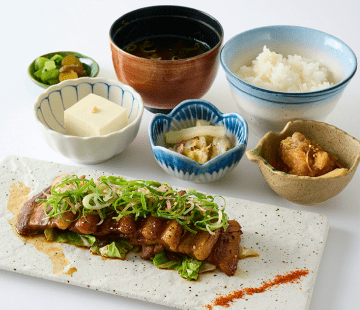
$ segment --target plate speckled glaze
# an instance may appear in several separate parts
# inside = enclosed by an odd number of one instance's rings
[[[64,256],[68,263],[63,270],[55,268],[49,256],[39,251],[39,244],[25,243],[13,230],[13,225],[16,219],[11,211],[16,207],[14,200],[20,187],[29,189],[22,192],[23,200],[39,192],[49,185],[55,176],[64,173],[97,176],[112,174],[79,167],[75,167],[23,157],[10,156],[1,161],[0,176],[0,268],[28,275],[79,286],[183,309],[202,309],[218,296],[217,293],[225,294],[243,287],[258,287],[276,275],[299,269],[309,269],[309,274],[294,283],[277,286],[263,293],[256,294],[237,300],[230,304],[230,309],[284,309],[301,310],[308,309],[329,226],[328,219],[324,216],[309,212],[303,212],[244,200],[236,198],[225,197],[227,211],[229,218],[238,220],[242,226],[243,233],[242,242],[243,246],[254,249],[260,256],[239,261],[239,269],[235,276],[229,277],[218,271],[201,275],[197,282],[190,282],[181,278],[176,271],[160,270],[153,266],[151,262],[142,260],[135,254],[129,255],[125,261],[117,260],[105,260],[75,246],[54,244]]]

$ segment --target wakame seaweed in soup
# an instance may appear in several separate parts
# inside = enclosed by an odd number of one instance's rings
[[[157,60],[177,60],[195,57],[206,52],[210,50],[210,48],[206,43],[190,38],[172,35],[165,35],[163,36],[158,36],[140,40],[127,45],[124,49],[127,52],[131,54],[139,57]]]

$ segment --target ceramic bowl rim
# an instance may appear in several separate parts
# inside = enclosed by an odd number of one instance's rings
[[[27,73],[31,80],[36,84],[44,88],[47,88],[60,84],[60,82],[56,84],[52,85],[49,85],[41,82],[34,78],[33,74],[31,74],[31,69],[33,65],[38,57],[45,57],[51,54],[63,53],[67,53],[73,55],[81,55],[83,59],[84,58],[91,60],[95,66],[95,72],[91,76],[87,76],[89,79],[89,77],[93,78],[97,76],[100,70],[100,67],[98,63],[92,58],[81,53],[80,53],[73,51],[58,51],[54,52],[50,52],[39,56],[32,61],[28,67]]]
[[[278,133],[271,131],[267,133],[263,136],[255,147],[255,148],[247,151],[246,154],[249,160],[251,159],[248,157],[256,157],[260,161],[258,165],[262,164],[269,172],[271,171],[272,173],[288,179],[299,180],[307,180],[313,182],[321,180],[325,181],[327,178],[316,177],[304,176],[299,176],[285,173],[285,172],[277,170],[268,162],[261,156],[255,153],[255,150],[261,149],[267,139],[271,136],[275,136],[279,137],[286,133],[292,124],[301,123],[318,124],[327,127],[331,128],[336,131],[341,133],[346,136],[356,141],[360,145],[360,141],[354,137],[342,130],[333,125],[323,122],[311,120],[303,120],[299,119],[297,120],[293,120],[288,122],[282,131]],[[354,159],[354,160],[351,166],[346,173],[336,176],[330,178],[333,179],[345,177],[349,173],[350,173],[354,170],[356,170],[360,162],[360,150]]]
[[[193,61],[202,58],[221,47],[224,39],[224,30],[220,22],[215,18],[211,15],[201,10],[195,8],[176,5],[156,5],[152,6],[142,7],[128,12],[124,14],[115,20],[112,24],[110,28],[109,35],[110,44],[120,52],[124,53],[128,57],[132,58],[135,60],[140,60],[146,63],[157,63],[167,65],[173,64],[177,65],[186,64],[190,61]],[[189,9],[195,11],[204,15],[208,17],[218,24],[219,28],[221,29],[221,33],[218,33],[219,37],[219,42],[212,48],[208,51],[199,55],[190,58],[180,59],[175,61],[171,60],[166,60],[148,59],[141,57],[136,56],[129,53],[117,46],[114,41],[111,34],[114,27],[117,22],[122,19],[125,15],[139,11],[144,9],[159,8],[161,7]],[[213,28],[209,24],[208,27]]]
[[[55,85],[53,85],[46,89],[46,91],[39,95],[34,105],[34,110],[33,111],[35,119],[39,126],[48,133],[56,136],[60,138],[72,140],[94,141],[111,137],[118,135],[120,135],[134,127],[137,127],[137,125],[141,119],[144,111],[144,105],[142,97],[131,87],[120,82],[116,80],[98,77],[94,78],[87,77],[83,77],[78,79],[66,80]],[[134,120],[129,124],[125,127],[120,130],[101,136],[82,137],[76,136],[66,135],[58,132],[49,128],[42,123],[37,116],[37,110],[42,100],[50,95],[54,91],[56,91],[66,86],[73,85],[78,85],[85,82],[93,83],[91,84],[100,83],[108,83],[114,85],[119,85],[124,89],[130,91],[134,97],[138,100],[139,104],[139,110],[138,114]]]
[[[155,114],[149,124],[149,138],[152,149],[168,154],[182,161],[197,167],[200,171],[217,162],[230,154],[238,151],[247,146],[248,134],[248,125],[246,121],[243,116],[239,113],[235,112],[226,113],[222,113],[216,106],[209,102],[205,100],[201,99],[189,99],[183,101],[178,105],[168,114],[163,114],[159,113]],[[244,138],[242,142],[238,145],[227,151],[217,156],[203,164],[201,164],[189,158],[174,151],[172,151],[163,146],[157,145],[154,142],[153,136],[153,132],[152,128],[155,121],[160,117],[165,119],[172,120],[183,108],[192,104],[196,104],[208,108],[214,109],[215,113],[219,118],[223,119],[228,116],[235,116],[238,121],[243,125],[244,129]]]
[[[247,30],[236,35],[229,39],[222,48],[220,54],[220,62],[226,74],[239,83],[261,93],[277,94],[286,97],[310,97],[319,96],[333,92],[337,90],[349,82],[355,74],[357,70],[357,58],[353,50],[345,43],[341,40],[334,36],[322,31],[311,28],[299,26],[285,25],[273,25],[269,26],[259,27]],[[234,74],[228,67],[225,62],[224,58],[224,54],[227,47],[234,41],[240,37],[251,32],[262,30],[270,30],[275,28],[282,29],[290,28],[295,29],[300,29],[328,36],[341,43],[345,47],[346,47],[354,59],[354,65],[349,75],[345,77],[340,81],[334,85],[321,90],[306,92],[287,92],[277,91],[259,87],[255,85],[249,83],[243,80]],[[235,89],[239,89],[237,85]]]

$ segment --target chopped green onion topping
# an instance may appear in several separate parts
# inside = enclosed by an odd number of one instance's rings
[[[128,180],[119,176],[102,176],[97,180],[80,178],[76,175],[63,177],[52,189],[46,199],[36,200],[44,203],[44,212],[49,217],[58,217],[69,211],[78,215],[76,219],[82,215],[98,213],[102,220],[109,214],[116,212],[113,219],[119,219],[126,215],[134,216],[135,220],[148,215],[170,219],[174,219],[184,228],[196,234],[196,229],[207,231],[212,235],[214,230],[222,227],[226,230],[228,223],[228,218],[224,211],[225,207],[224,197],[207,195],[190,189],[186,192],[174,190],[170,184],[152,181],[136,180]],[[215,201],[216,197],[222,199],[224,206],[220,207]]]

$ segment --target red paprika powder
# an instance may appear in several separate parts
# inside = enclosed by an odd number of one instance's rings
[[[213,306],[218,306],[229,307],[231,302],[234,302],[235,300],[244,298],[246,296],[264,292],[275,286],[275,287],[282,284],[289,283],[293,283],[297,281],[302,277],[307,275],[310,271],[306,269],[296,270],[288,272],[282,275],[276,275],[274,279],[263,283],[260,287],[256,288],[251,287],[239,289],[229,293],[226,295],[221,296],[213,300],[211,304],[205,305],[206,309],[212,310]]]

